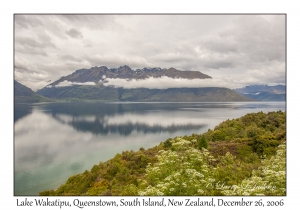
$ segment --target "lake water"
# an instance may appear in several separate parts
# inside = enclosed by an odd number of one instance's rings
[[[101,161],[105,161],[126,150],[137,150],[142,147],[149,148],[171,137],[187,135],[206,132],[209,128],[212,129],[222,121],[240,117],[246,114],[261,111],[265,112],[281,110],[285,111],[287,105],[283,102],[234,102],[230,103],[54,103],[32,104],[15,104],[14,115],[14,195],[37,195],[40,191],[56,188],[66,181],[69,176],[89,170]]]

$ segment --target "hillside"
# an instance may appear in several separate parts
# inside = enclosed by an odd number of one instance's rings
[[[77,100],[92,100],[115,101],[130,101],[153,102],[215,102],[238,101],[250,101],[252,100],[233,91],[229,89],[225,88],[180,88],[158,89],[150,89],[144,88],[128,89],[108,87],[101,85],[87,86],[89,85],[76,85],[72,86],[63,87],[55,88],[44,88],[36,92],[48,98],[60,99]]]
[[[261,112],[248,114],[238,119],[227,120],[203,134],[196,134],[169,139],[150,149],[141,148],[137,151],[126,151],[105,162],[101,162],[93,167],[90,171],[71,176],[65,183],[55,190],[46,190],[39,194],[44,196],[71,195],[111,195],[115,196],[122,195],[174,195],[189,196],[194,195],[203,196],[226,195],[265,195],[270,196],[279,195],[286,196],[286,112],[279,111],[266,113]]]
[[[256,85],[252,86],[247,86],[242,88],[234,89],[232,90],[234,91],[245,96],[246,97],[251,98],[255,100],[262,101],[286,101],[286,86],[282,85],[273,86],[261,85]]]
[[[15,80],[14,81],[14,102],[17,103],[29,103],[42,102],[46,102],[55,101],[55,100],[47,98],[38,94],[34,92],[29,88],[24,85],[23,85]]]

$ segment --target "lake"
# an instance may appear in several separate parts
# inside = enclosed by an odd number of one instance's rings
[[[212,129],[222,121],[240,117],[248,113],[276,111],[280,110],[285,111],[286,107],[285,102],[239,102],[217,103],[124,103],[120,102],[108,103],[87,103],[76,102],[72,103],[50,103],[28,104],[15,104],[14,111],[14,195],[37,195],[41,191],[49,189],[55,189],[67,180],[70,176],[90,169],[101,161],[105,161],[126,150],[137,150],[142,147],[146,149],[152,147],[169,138],[206,132],[208,129]]]

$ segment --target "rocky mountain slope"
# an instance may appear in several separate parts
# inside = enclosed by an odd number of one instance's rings
[[[207,75],[197,71],[181,71],[174,68],[165,69],[157,68],[145,68],[141,69],[133,70],[129,67],[125,65],[118,68],[112,68],[110,69],[105,66],[97,67],[93,67],[89,69],[81,69],[77,70],[73,73],[67,76],[62,77],[58,80],[50,84],[49,87],[55,86],[64,81],[70,81],[68,82],[78,83],[93,82],[97,84],[102,82],[107,78],[111,78],[134,79],[144,79],[152,77],[156,78],[164,76],[172,78],[199,79],[210,79],[211,77]]]

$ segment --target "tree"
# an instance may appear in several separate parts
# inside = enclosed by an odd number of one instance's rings
[[[208,148],[208,144],[206,138],[203,136],[202,135],[198,141],[198,148],[201,149],[203,148],[207,149]]]

